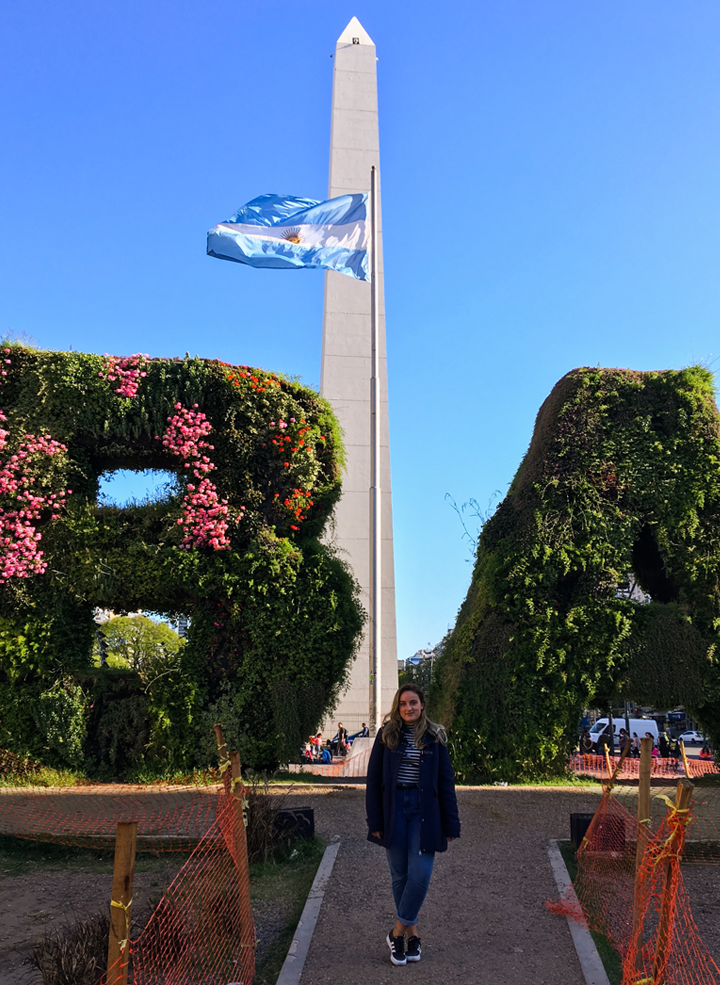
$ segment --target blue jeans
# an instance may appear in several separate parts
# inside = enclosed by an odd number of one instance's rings
[[[396,807],[394,827],[390,846],[386,851],[392,878],[392,887],[398,921],[407,926],[417,923],[418,915],[428,889],[434,862],[434,852],[424,853],[420,851],[420,806],[418,789],[396,790]]]

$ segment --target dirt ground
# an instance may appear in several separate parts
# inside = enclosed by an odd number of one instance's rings
[[[720,865],[687,864],[682,867],[683,879],[690,903],[693,918],[702,941],[717,965],[720,966]]]
[[[35,985],[40,982],[39,974],[27,961],[28,953],[34,942],[48,931],[58,928],[65,922],[71,922],[108,911],[112,882],[112,868],[106,874],[71,871],[36,871],[22,875],[4,877],[0,883],[0,985]],[[167,862],[161,862],[153,871],[136,873],[133,894],[133,936],[143,926],[179,866],[169,857]]]
[[[18,876],[6,876],[0,879],[0,985],[41,985],[40,975],[28,960],[33,945],[49,931],[55,931],[64,925],[108,911],[112,879],[111,863],[106,872],[84,872],[76,868],[71,871],[36,871]],[[151,871],[137,871],[134,880],[131,937],[138,936],[185,859],[169,854],[151,860]],[[288,918],[295,904],[294,899],[255,899],[253,910],[258,941],[256,959],[258,966],[277,945],[278,938],[285,933]]]

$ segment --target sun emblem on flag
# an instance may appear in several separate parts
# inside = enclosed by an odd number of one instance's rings
[[[300,244],[302,241],[299,228],[292,228],[287,230],[283,234],[283,238],[290,243],[295,244]]]

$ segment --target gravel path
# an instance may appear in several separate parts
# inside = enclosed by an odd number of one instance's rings
[[[720,864],[709,865],[689,864],[682,867],[683,879],[690,903],[692,917],[701,939],[714,961],[720,966]]]
[[[313,939],[300,985],[383,985],[407,974],[416,982],[437,985],[475,985],[486,981],[495,985],[581,985],[583,978],[566,922],[545,910],[545,901],[558,895],[548,859],[548,840],[569,838],[569,813],[595,811],[600,792],[588,789],[516,788],[458,789],[463,834],[444,854],[437,855],[431,887],[421,915],[422,960],[418,965],[393,968],[384,939],[395,919],[385,852],[365,841],[364,790],[349,786],[323,793],[297,794],[302,803],[315,807],[317,832],[328,841],[340,839],[340,848]]]

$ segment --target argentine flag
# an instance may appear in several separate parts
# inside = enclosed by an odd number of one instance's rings
[[[369,242],[369,225],[367,217],[367,194],[345,195],[323,202],[294,197],[265,194],[249,202],[227,221],[220,223],[207,233],[207,255],[256,267],[283,268],[321,268],[334,270],[364,281],[370,281],[368,260]]]

